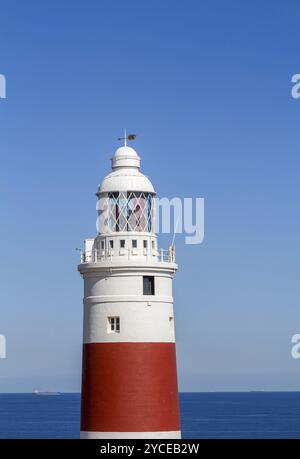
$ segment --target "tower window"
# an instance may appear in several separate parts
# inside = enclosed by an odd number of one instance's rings
[[[137,248],[137,240],[132,240],[132,248]]]
[[[143,276],[143,295],[155,295],[154,276]]]
[[[101,240],[101,250],[104,250],[105,244],[104,240]]]
[[[116,316],[112,317],[108,317],[108,333],[120,333],[120,318],[119,316]]]
[[[152,240],[152,249],[155,249],[155,242],[156,241]]]
[[[143,248],[146,249],[147,249],[148,244],[147,243],[148,241],[147,240],[143,240]]]
[[[110,239],[109,244],[110,249],[113,249],[114,247],[114,242],[115,241],[111,240]]]
[[[120,248],[125,248],[125,240],[120,240]]]

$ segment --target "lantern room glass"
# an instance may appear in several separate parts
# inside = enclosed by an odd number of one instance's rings
[[[109,220],[108,218],[110,232],[152,232],[153,220],[153,196],[151,193],[137,192],[114,192],[108,194],[109,202]]]

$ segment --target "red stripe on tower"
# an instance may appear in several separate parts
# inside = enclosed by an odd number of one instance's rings
[[[120,432],[141,432],[174,431],[180,430],[178,406],[178,396],[175,349],[174,343],[95,343],[84,345],[83,363],[81,431]]]

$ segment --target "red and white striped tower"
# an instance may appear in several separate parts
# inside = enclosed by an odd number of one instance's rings
[[[171,247],[167,253],[158,249],[153,216],[155,191],[149,179],[140,172],[140,159],[134,149],[129,146],[125,145],[117,149],[112,159],[112,172],[104,178],[97,193],[101,206],[108,204],[107,210],[99,210],[105,217],[105,225],[96,238],[86,240],[81,263],[78,268],[84,280],[84,317],[81,422],[81,438],[154,438],[180,438],[180,434],[172,288],[173,276],[177,268],[174,258],[174,251]]]

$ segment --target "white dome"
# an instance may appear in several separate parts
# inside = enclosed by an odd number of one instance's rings
[[[99,186],[98,193],[137,191],[156,194],[152,184],[148,178],[139,171],[140,163],[140,158],[137,153],[133,148],[126,146],[122,146],[116,150],[115,154],[111,159],[113,172],[107,175]]]
[[[133,148],[126,145],[125,147],[125,145],[120,147],[115,151],[114,156],[114,157],[125,156],[131,155],[135,157],[138,157],[138,155],[136,151]]]
[[[111,159],[112,163],[112,170],[122,167],[132,167],[139,168],[140,166],[140,158],[134,149],[130,147],[126,146],[122,146],[117,149],[114,155]]]

